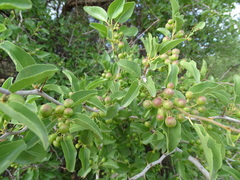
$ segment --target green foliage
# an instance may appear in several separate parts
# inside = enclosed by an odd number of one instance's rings
[[[240,161],[238,155],[240,131],[234,123],[239,123],[239,75],[234,75],[232,83],[220,83],[212,78],[207,77],[207,63],[203,59],[200,71],[195,60],[183,59],[182,53],[195,48],[190,38],[194,38],[209,22],[209,18],[203,19],[190,30],[183,32],[184,23],[188,21],[188,16],[184,17],[180,12],[182,8],[177,0],[171,0],[160,13],[172,14],[172,19],[166,20],[165,28],[161,27],[153,29],[151,33],[143,33],[141,39],[143,44],[135,44],[136,40],[140,38],[137,33],[142,27],[129,26],[135,15],[134,7],[137,9],[143,5],[121,0],[115,0],[105,9],[98,6],[86,6],[82,9],[91,16],[86,16],[91,28],[97,31],[102,39],[101,43],[91,44],[90,36],[85,36],[78,31],[79,25],[73,23],[72,15],[65,17],[53,17],[46,15],[45,20],[41,15],[46,13],[40,1],[33,2],[33,9],[23,12],[22,30],[16,22],[14,13],[10,13],[8,17],[2,16],[0,24],[2,57],[11,59],[15,66],[17,73],[16,78],[10,77],[4,81],[0,89],[0,167],[1,179],[10,176],[21,179],[57,179],[78,178],[93,179],[97,177],[104,179],[137,179],[133,176],[139,174],[147,179],[173,179],[177,176],[183,179],[201,179],[203,176],[208,179],[224,178],[228,174],[234,178],[239,177],[238,169]],[[17,5],[13,2],[0,8],[4,9],[8,8],[27,9],[27,5]],[[183,45],[185,50],[181,51],[175,47]],[[34,11],[38,4],[42,11]],[[91,31],[83,26],[84,31]],[[56,34],[61,34],[56,41]],[[39,21],[31,18],[37,16]],[[144,172],[146,166],[151,168]],[[47,115],[43,107],[47,107]],[[83,43],[78,45],[74,41]],[[67,27],[71,29],[70,33]]]

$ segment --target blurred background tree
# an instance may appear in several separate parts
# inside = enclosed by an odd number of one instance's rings
[[[89,26],[89,21],[96,21],[90,18],[83,10],[83,6],[90,5],[96,5],[105,8],[110,4],[111,0],[33,0],[33,9],[25,11],[0,12],[0,19],[3,20],[7,16],[9,21],[5,22],[9,29],[1,35],[1,39],[8,38],[12,41],[21,46],[36,58],[40,62],[52,63],[56,64],[60,67],[64,67],[73,70],[77,76],[93,76],[102,73],[102,68],[99,63],[100,58],[98,53],[107,48],[106,43],[98,35],[96,31]],[[207,61],[209,68],[208,76],[212,75],[221,80],[226,80],[230,81],[233,74],[240,73],[240,19],[233,18],[231,14],[236,5],[240,5],[240,0],[179,0],[181,7],[181,12],[184,16],[186,20],[184,25],[184,29],[191,29],[197,22],[202,21],[206,22],[206,27],[197,33],[192,37],[192,41],[185,42],[178,46],[181,50],[181,57],[185,58],[190,58],[196,60],[200,66],[203,60]],[[162,34],[156,31],[156,29],[165,25],[168,19],[171,19],[171,8],[169,0],[134,0],[136,4],[135,12],[132,18],[128,21],[128,25],[132,24],[138,28],[140,37],[149,33],[159,37],[159,42],[163,38]],[[2,56],[0,66],[0,79],[10,76],[15,76],[10,61],[6,56]],[[129,42],[141,45],[140,39],[129,39]],[[145,55],[143,48],[140,58]],[[61,76],[56,78],[61,80]]]

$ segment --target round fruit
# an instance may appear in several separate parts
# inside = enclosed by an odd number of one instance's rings
[[[176,48],[172,49],[172,54],[180,54],[180,50]]]
[[[153,98],[152,104],[154,108],[160,108],[162,105],[162,99],[158,97],[154,99]]]
[[[199,106],[197,109],[198,111],[202,113],[206,111],[206,107],[204,106]]]
[[[175,99],[174,103],[177,107],[182,108],[184,108],[185,107],[187,102],[185,101],[187,100],[180,98],[176,98],[178,99]]]
[[[109,79],[113,76],[112,75],[109,71],[108,74],[107,72],[105,76],[108,80]]]
[[[72,99],[68,98],[69,99],[65,99],[63,105],[64,103],[64,106],[68,108],[72,106],[74,103],[74,101]]]
[[[106,113],[101,111],[99,113],[100,118],[101,117],[105,117],[106,115]]]
[[[182,122],[186,119],[185,118],[184,114],[180,113],[176,115],[176,119],[180,122]]]
[[[170,82],[167,84],[167,88],[174,89],[174,83]]]
[[[67,133],[69,130],[69,126],[66,124],[65,123],[61,124],[61,125],[58,129],[59,132],[63,134]]]
[[[55,147],[59,147],[60,145],[61,144],[57,141],[55,140],[54,139],[53,144]]]
[[[144,124],[145,127],[150,127],[151,123],[150,121],[146,121]]]
[[[191,114],[196,115],[200,114],[199,113],[199,111],[195,109],[194,108],[191,112]]]
[[[161,40],[164,42],[166,42],[170,40],[170,38],[169,37],[165,37]]]
[[[47,104],[45,104],[41,106],[40,109],[40,113],[42,116],[42,117],[46,118],[50,116],[52,114],[53,110],[51,106]]]
[[[144,58],[143,60],[142,58],[142,64],[144,65],[148,65],[149,61],[148,63],[148,58]]]
[[[193,92],[189,91],[188,90],[185,94],[186,98],[188,99],[192,99],[193,97]]]
[[[157,112],[157,114],[162,115],[160,116],[165,116],[166,114],[165,110],[161,108],[159,108]]]
[[[110,124],[114,121],[111,119],[106,119],[105,122],[106,124]]]
[[[202,105],[206,104],[207,100],[205,96],[202,96],[198,97],[196,101],[198,105]]]
[[[13,93],[9,95],[8,100],[9,102],[13,101],[18,102],[23,104],[25,102],[24,98],[20,95]]]
[[[48,137],[48,139],[49,143],[54,143],[52,142],[56,139],[57,135],[55,132],[54,134],[50,134]]]
[[[160,114],[158,114],[157,113],[156,118],[158,121],[163,121],[164,120],[164,116]]]
[[[168,59],[165,59],[164,63],[167,65],[171,63],[171,60],[167,58]]]
[[[169,23],[165,24],[165,28],[169,30],[172,30],[174,26],[174,24],[167,24]]]
[[[167,59],[169,56],[165,53],[161,55],[160,54],[160,58],[163,60]]]
[[[173,19],[169,19],[167,23],[169,24],[173,24],[174,22],[174,20]]]
[[[104,102],[107,104],[111,102],[111,99],[108,95],[106,98],[105,96]]]
[[[150,109],[152,106],[152,102],[149,100],[145,100],[143,103],[143,107],[147,109]]]
[[[59,105],[55,108],[54,113],[57,114],[62,114],[64,112],[65,108],[63,105]]]
[[[163,94],[165,98],[171,98],[174,94],[174,90],[170,88],[166,88],[165,90],[164,88]]]
[[[70,117],[71,117],[74,113],[72,108],[66,108],[63,113],[65,116]]]
[[[176,126],[177,122],[175,118],[170,116],[165,119],[165,124],[166,126],[171,128]]]
[[[165,100],[164,102],[163,100],[163,105],[164,109],[169,110],[171,110],[173,107],[173,102],[169,100]]]
[[[179,56],[178,54],[171,54],[173,55],[169,56],[169,59],[173,61],[177,60]]]
[[[119,49],[123,48],[125,44],[123,43],[125,42],[119,42],[118,47]]]
[[[236,113],[236,117],[240,118],[240,111],[239,109]]]

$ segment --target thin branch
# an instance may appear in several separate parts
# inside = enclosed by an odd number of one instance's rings
[[[240,124],[240,120],[236,119],[226,116],[214,116],[209,118],[216,119],[222,119],[230,121],[235,123]]]
[[[47,94],[43,92],[41,92],[37,89],[33,89],[35,90],[26,90],[16,91],[15,94],[22,95],[22,96],[27,95],[39,95],[44,98],[58,105],[62,105],[62,103],[61,103]],[[8,95],[12,93],[8,90],[0,87],[0,93],[4,94],[8,94]]]
[[[1,136],[0,135],[0,139],[4,139],[8,136],[19,134],[26,131],[26,130],[29,128],[25,126],[24,128],[18,131],[7,132],[5,133]]]
[[[128,180],[135,180],[141,177],[145,176],[145,175],[150,168],[158,164],[161,164],[164,159],[168,156],[176,152],[177,152],[177,151],[182,153],[183,151],[181,149],[177,148],[171,152],[166,154],[165,152],[158,160],[157,160],[147,165],[143,170],[143,171],[131,178]],[[210,178],[210,174],[209,173],[197,159],[190,155],[189,154],[188,160],[194,164],[202,173],[208,180]]]
[[[208,118],[202,117],[195,115],[190,114],[185,111],[182,109],[175,106],[173,107],[187,116],[191,118],[194,118],[204,121],[214,124],[224,129],[229,130],[233,132],[240,133],[240,129],[236,129],[222,124],[213,120],[213,118]]]

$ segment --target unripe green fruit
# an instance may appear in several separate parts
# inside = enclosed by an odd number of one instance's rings
[[[42,116],[42,117],[46,118],[50,116],[52,114],[53,110],[51,106],[47,104],[45,104],[41,106],[40,109],[40,113]]]
[[[175,36],[177,37],[175,38],[182,38],[184,36],[185,32],[182,30],[181,30],[177,32]]]
[[[9,102],[13,101],[18,102],[23,104],[25,102],[24,98],[20,95],[13,93],[11,94],[10,94],[8,98],[8,102]]]
[[[97,112],[92,112],[91,116],[94,117],[98,117],[99,115],[99,113]]]
[[[160,116],[165,116],[166,114],[165,110],[161,108],[159,108],[157,112],[157,114],[162,115]]]
[[[180,113],[176,115],[176,118],[180,123],[184,121],[185,119],[185,118],[184,114]]]
[[[105,96],[104,102],[107,104],[111,102],[111,99],[108,95],[106,98]]]
[[[185,107],[187,102],[185,101],[187,100],[180,98],[178,98],[174,100],[174,104],[178,107],[180,108],[184,108]]]
[[[144,58],[143,60],[142,58],[142,64],[144,65],[148,65],[149,63],[149,62],[148,58]]]
[[[201,96],[197,98],[196,102],[198,105],[202,105],[206,104],[207,100],[205,96]]]
[[[56,139],[56,141],[61,142],[63,138],[61,137],[63,136],[57,136]]]
[[[162,99],[158,97],[154,99],[153,98],[152,105],[154,108],[160,108],[162,105]]]
[[[78,149],[80,148],[80,144],[75,144],[75,148]]]
[[[53,142],[53,146],[58,147],[60,147],[60,142],[59,142],[55,140]]]
[[[64,112],[65,108],[63,105],[59,105],[54,109],[54,113],[57,114],[62,114]]]
[[[150,127],[151,126],[151,122],[150,121],[146,121],[144,124],[145,127]]]
[[[193,92],[189,91],[188,90],[185,94],[186,98],[188,99],[192,99],[193,97]]]
[[[166,42],[170,40],[170,38],[169,37],[165,37],[161,40],[164,42]]]
[[[179,55],[180,54],[180,50],[176,48],[172,49],[172,54],[178,54]]]
[[[191,112],[191,114],[196,115],[200,114],[199,113],[199,111],[195,109],[194,108]]]
[[[208,131],[209,130],[213,130],[213,126],[210,124],[208,125],[207,126]]]
[[[48,137],[48,139],[49,143],[54,143],[52,142],[56,139],[57,135],[55,132],[54,134],[50,134]]]
[[[166,23],[165,26],[166,29],[171,30],[173,29],[174,25],[175,24],[170,24]]]
[[[167,59],[169,56],[165,53],[161,55],[160,54],[160,58],[163,60]]]
[[[108,74],[107,72],[105,76],[108,80],[109,79],[113,76],[112,75],[109,71]]]
[[[180,61],[176,60],[171,63],[177,65],[180,63],[178,62]]]
[[[159,114],[158,115],[157,113],[156,118],[158,121],[163,121],[165,117],[163,115]]]
[[[174,83],[170,82],[167,84],[167,88],[174,89]]]
[[[65,123],[61,124],[61,125],[58,129],[59,132],[63,134],[67,133],[69,130],[69,126]]]
[[[170,88],[166,88],[165,90],[164,88],[163,94],[165,98],[171,98],[174,94],[174,90]]]
[[[169,24],[173,24],[174,22],[174,20],[173,19],[169,19],[167,23]]]
[[[239,110],[237,111],[236,112],[236,117],[240,118],[240,110]]]
[[[167,65],[171,63],[172,61],[169,59],[165,59],[164,63]]]
[[[119,59],[123,59],[124,58],[124,54],[123,53],[119,53],[118,56]]]
[[[190,112],[191,108],[190,110],[190,107],[184,107],[183,110],[187,112]]]
[[[165,119],[165,124],[166,126],[171,128],[176,126],[177,122],[175,118],[170,116]]]
[[[206,107],[204,106],[200,106],[196,109],[201,113],[202,113],[206,111]]]
[[[65,99],[63,105],[64,103],[64,106],[68,108],[72,106],[74,103],[74,101],[72,99],[68,98],[69,99]]]
[[[66,108],[63,113],[66,117],[71,117],[74,113],[73,109],[71,108]]]
[[[125,46],[124,42],[119,42],[118,47],[120,49],[124,47]]]
[[[106,119],[105,122],[106,124],[110,124],[114,121],[111,119]]]
[[[106,115],[106,113],[101,111],[99,113],[100,118],[101,117],[105,117]]]
[[[173,102],[169,100],[165,100],[164,102],[163,100],[163,105],[164,109],[169,110],[171,110],[173,107]]]
[[[169,56],[169,59],[173,61],[177,60],[179,56],[178,54],[171,54],[173,55]]]
[[[143,103],[143,107],[147,109],[153,108],[152,107],[152,102],[149,100],[145,100]]]

